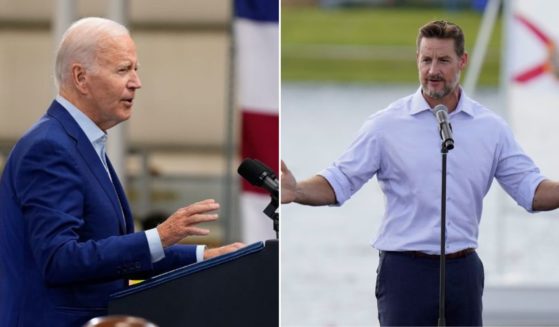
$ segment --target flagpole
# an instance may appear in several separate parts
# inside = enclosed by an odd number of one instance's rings
[[[464,88],[471,98],[475,93],[479,77],[485,56],[487,52],[488,45],[497,20],[500,4],[500,0],[489,0],[486,6],[473,51],[469,67],[464,82]]]
[[[226,130],[224,143],[225,173],[223,180],[223,205],[226,219],[221,220],[222,226],[225,232],[225,240],[229,243],[234,241],[240,239],[240,219],[237,208],[233,203],[238,203],[238,192],[234,192],[232,188],[239,189],[238,179],[233,179],[233,172],[235,169],[233,165],[236,153],[236,138],[234,132],[236,93],[236,75],[237,71],[236,62],[236,49],[234,28],[235,8],[235,3],[233,0],[231,4],[229,28],[229,61],[228,88],[226,110],[225,114]]]

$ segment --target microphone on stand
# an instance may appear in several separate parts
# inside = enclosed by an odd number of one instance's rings
[[[258,160],[249,158],[245,158],[238,168],[237,172],[252,185],[263,188],[271,194],[271,201],[263,212],[273,220],[273,227],[276,233],[276,238],[279,238],[279,214],[277,211],[279,204],[278,200],[279,196],[279,185],[276,174],[267,166]]]
[[[265,189],[274,196],[277,197],[279,192],[279,185],[277,177],[273,171],[263,163],[255,159],[247,158],[246,157],[238,168],[238,173],[251,184],[258,187],[261,187]]]
[[[439,104],[432,109],[432,111],[436,117],[439,124],[439,130],[442,141],[442,146],[447,150],[452,150],[454,147],[454,142],[452,134],[452,128],[449,122],[448,113],[448,109],[445,105]]]

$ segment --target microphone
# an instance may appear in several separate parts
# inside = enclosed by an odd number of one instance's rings
[[[279,185],[276,174],[268,167],[264,164],[258,160],[249,158],[245,158],[238,168],[237,172],[245,179],[251,184],[255,186],[264,188],[274,196],[277,198],[278,194]]]
[[[432,110],[437,119],[439,124],[439,128],[440,136],[442,140],[442,147],[447,150],[452,150],[454,147],[454,142],[452,134],[452,128],[449,122],[448,114],[448,110],[445,105],[439,104]]]

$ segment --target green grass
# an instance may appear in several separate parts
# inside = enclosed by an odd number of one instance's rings
[[[419,27],[432,19],[445,19],[456,23],[463,28],[466,38],[466,48],[471,55],[481,20],[481,14],[472,11],[452,12],[441,10],[375,8],[359,9],[324,10],[317,8],[303,8],[283,7],[281,16],[282,68],[282,79],[286,81],[322,81],[404,83],[417,83],[417,70],[415,64],[415,41]],[[498,81],[500,52],[501,24],[499,20],[493,33],[479,82],[483,85],[496,85]]]

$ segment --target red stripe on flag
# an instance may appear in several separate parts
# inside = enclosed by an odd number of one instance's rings
[[[528,70],[515,76],[514,79],[517,82],[521,83],[526,82],[532,79],[537,77],[542,74],[548,71],[547,65],[545,64],[541,64]]]
[[[548,45],[552,44],[553,42],[547,35],[534,24],[520,14],[516,13],[514,16],[517,20],[524,24],[531,32],[545,44]]]
[[[242,138],[241,151],[243,159],[248,157],[259,160],[268,166],[277,174],[279,170],[279,120],[277,114],[271,114],[263,113],[242,111]],[[262,193],[266,193],[264,189],[253,186],[243,179],[242,184],[243,191]]]

